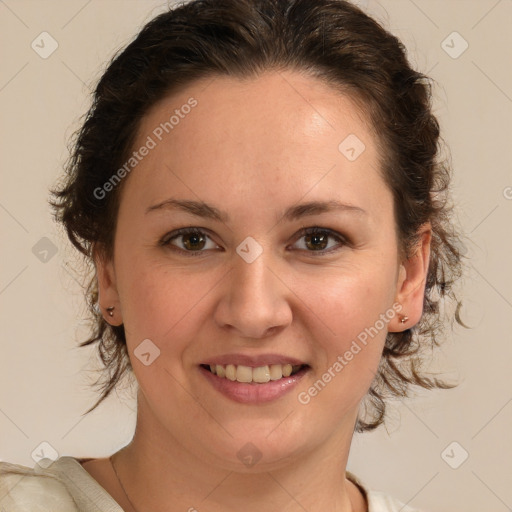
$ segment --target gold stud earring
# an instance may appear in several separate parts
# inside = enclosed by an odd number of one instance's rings
[[[114,311],[115,307],[113,306],[106,308],[106,312],[107,311],[109,316],[112,317],[114,316]]]
[[[408,316],[403,316],[400,320],[401,324],[405,324],[409,319]]]

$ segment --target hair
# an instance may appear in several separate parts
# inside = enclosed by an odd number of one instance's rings
[[[453,225],[449,200],[450,166],[440,155],[442,149],[439,124],[432,111],[432,80],[409,66],[404,45],[376,21],[346,0],[194,0],[177,5],[148,22],[132,42],[112,59],[94,91],[92,105],[74,139],[63,183],[53,193],[52,203],[56,219],[63,224],[72,243],[84,256],[92,273],[86,292],[93,325],[91,336],[79,346],[97,343],[104,370],[96,384],[101,391],[101,397],[88,412],[98,406],[112,391],[121,378],[131,369],[123,326],[111,326],[104,319],[98,307],[98,291],[93,259],[96,250],[112,258],[118,208],[123,182],[99,199],[93,192],[106,183],[129,157],[141,120],[158,101],[200,79],[222,75],[250,80],[267,71],[294,70],[322,81],[352,98],[369,121],[378,142],[382,174],[393,195],[399,248],[406,257],[415,249],[420,227],[429,222],[432,228],[431,250],[422,317],[417,325],[402,332],[388,333],[377,374],[363,403],[356,431],[372,430],[384,421],[387,398],[408,396],[411,386],[430,389],[452,387],[423,371],[426,351],[438,345],[443,325],[441,310],[442,301],[450,299],[460,306],[454,291],[454,284],[462,272],[459,236]]]

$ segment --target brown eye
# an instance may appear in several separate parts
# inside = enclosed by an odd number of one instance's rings
[[[321,234],[314,233],[305,235],[305,244],[308,249],[317,250],[322,250],[326,248],[328,244],[328,240],[329,236],[323,233]]]
[[[200,233],[193,232],[186,235],[180,235],[182,238],[184,247],[188,250],[198,250],[203,249],[206,243],[206,238]]]
[[[317,227],[303,229],[299,234],[299,237],[295,245],[299,249],[311,253],[315,252],[319,255],[331,253],[347,245],[347,242],[342,235],[329,229],[325,229]]]
[[[160,241],[160,245],[165,246],[177,251],[181,251],[183,253],[190,253],[190,255],[201,255],[210,249],[219,249],[219,246],[212,241],[208,234],[198,229],[190,229],[182,228],[168,234]]]

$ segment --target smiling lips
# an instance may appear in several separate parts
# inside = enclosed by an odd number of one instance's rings
[[[206,379],[215,389],[226,397],[237,402],[248,404],[259,404],[275,400],[290,392],[309,371],[312,367],[298,359],[281,354],[261,354],[257,355],[239,354],[226,354],[221,356],[214,357],[205,361],[199,365],[201,372]]]

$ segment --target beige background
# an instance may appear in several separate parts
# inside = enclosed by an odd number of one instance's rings
[[[437,512],[502,512],[512,508],[512,436],[511,335],[512,319],[511,225],[512,215],[511,130],[512,114],[512,0],[371,0],[358,2],[403,40],[418,68],[437,79],[436,106],[451,151],[455,170],[454,191],[461,224],[471,240],[467,245],[470,266],[464,289],[465,313],[473,328],[450,331],[437,363],[451,375],[459,376],[460,385],[456,390],[435,392],[393,406],[387,428],[355,438],[348,468],[373,487],[385,490],[414,506]],[[118,394],[91,415],[81,416],[95,398],[90,388],[92,351],[75,348],[83,328],[84,306],[74,267],[78,261],[52,221],[47,203],[47,191],[59,175],[67,155],[66,143],[87,107],[89,91],[114,51],[123,46],[144,23],[166,6],[162,1],[67,0],[53,1],[0,0],[0,47],[1,163],[0,222],[2,237],[0,284],[1,329],[0,386],[0,459],[32,466],[31,452],[44,440],[60,454],[79,456],[103,456],[129,442],[134,423],[134,403],[128,392]],[[56,51],[44,60],[30,45],[45,30],[59,43]],[[452,57],[464,47],[457,31],[470,46],[457,58]],[[470,456],[459,468],[453,469],[462,459],[466,451]]]

